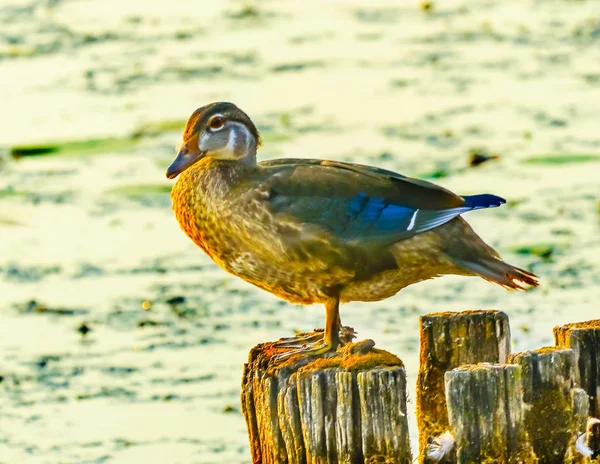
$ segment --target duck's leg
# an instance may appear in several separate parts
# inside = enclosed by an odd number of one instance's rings
[[[322,354],[331,351],[335,351],[340,344],[340,338],[341,320],[339,312],[339,297],[336,297],[329,300],[325,304],[326,316],[325,331],[323,339],[323,348],[327,348],[316,354]]]
[[[276,347],[287,348],[294,348],[286,352],[276,356],[276,360],[282,360],[298,354],[313,356],[318,356],[337,349],[340,343],[340,334],[341,324],[339,314],[339,298],[335,297],[330,299],[325,303],[326,315],[326,321],[324,335],[317,334],[316,340],[309,336],[305,338],[310,340],[305,343],[292,346],[290,342],[285,342],[281,344],[275,344]]]

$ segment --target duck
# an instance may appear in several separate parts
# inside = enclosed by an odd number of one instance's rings
[[[334,352],[348,340],[348,328],[341,326],[340,303],[378,301],[391,297],[407,286],[443,275],[477,276],[510,290],[525,290],[538,285],[538,276],[504,262],[497,252],[480,238],[461,216],[467,212],[502,206],[506,200],[494,194],[458,195],[438,185],[372,166],[322,159],[287,158],[257,162],[257,151],[262,143],[257,128],[248,115],[233,103],[215,102],[196,109],[187,121],[180,150],[165,172],[169,179],[178,178],[171,191],[172,206],[178,223],[187,236],[222,269],[288,302],[305,305],[323,304],[325,308],[325,328],[296,343],[282,337],[281,346],[286,348],[285,357],[297,355],[319,356]]]

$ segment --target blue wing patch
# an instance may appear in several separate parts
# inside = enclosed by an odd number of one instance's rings
[[[356,232],[387,233],[397,232],[399,236],[417,234],[441,226],[459,215],[472,210],[499,206],[506,202],[502,198],[488,194],[469,196],[464,197],[465,205],[460,207],[438,210],[417,209],[405,206],[389,203],[382,198],[376,197],[369,197],[366,193],[362,192],[351,199],[348,204],[347,215],[348,222],[353,225],[352,229]]]
[[[376,197],[369,197],[364,193],[361,192],[351,199],[348,205],[348,210],[347,214],[349,222],[356,222],[382,232],[391,231],[402,228],[402,226],[407,225],[415,210],[409,207],[391,204],[387,202],[382,198]]]

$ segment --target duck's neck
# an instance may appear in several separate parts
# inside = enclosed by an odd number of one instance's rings
[[[195,164],[182,173],[176,184],[175,189],[189,192],[187,194],[195,197],[197,202],[221,198],[250,171],[256,167],[256,162],[251,160],[237,161],[216,160],[211,158],[206,158]]]
[[[192,240],[214,259],[218,259],[213,249],[215,237],[219,236],[219,227],[231,212],[227,195],[234,185],[241,181],[257,165],[230,161],[223,161],[211,159],[204,159],[189,168],[180,175],[171,193],[173,208],[177,219],[181,227]]]

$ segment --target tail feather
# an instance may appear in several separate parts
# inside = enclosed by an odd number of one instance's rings
[[[474,262],[460,259],[453,257],[453,261],[461,267],[472,272],[489,281],[497,284],[507,289],[521,290],[525,290],[529,287],[537,287],[539,284],[536,275],[527,271],[513,266],[505,262],[498,258],[492,258],[482,259]]]
[[[465,196],[461,197],[465,200],[465,206],[469,207],[473,209],[478,209],[494,207],[498,207],[507,202],[506,200],[498,196],[490,194],[479,194],[477,195]]]

